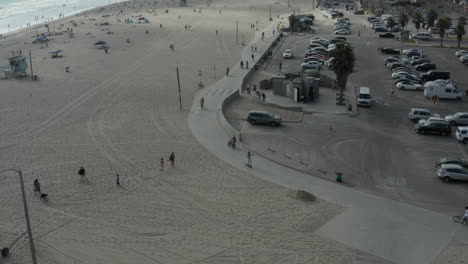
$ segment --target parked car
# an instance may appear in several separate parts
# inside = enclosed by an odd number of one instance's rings
[[[468,127],[457,127],[455,134],[455,139],[456,137],[457,141],[465,143],[468,141]]]
[[[395,79],[395,85],[399,83],[412,84],[417,84],[421,85],[421,87],[417,89],[419,89],[423,90],[425,88],[422,85],[422,81],[420,79],[410,76],[405,76],[407,77],[402,76],[399,78]]]
[[[418,122],[421,120],[426,120],[431,117],[440,117],[440,115],[433,113],[426,109],[416,108],[411,108],[408,115],[409,119],[417,123]]]
[[[391,48],[381,48],[380,51],[385,54],[394,54],[399,55],[400,53],[401,52],[397,49]]]
[[[436,70],[431,70],[426,73],[422,74],[421,75],[421,79],[424,81],[431,81],[439,79],[450,79],[450,72],[446,71]]]
[[[432,85],[424,88],[424,96],[427,98],[431,98],[436,97],[442,99],[450,99],[461,100],[463,96],[458,90],[458,89],[451,85],[439,86],[441,85]]]
[[[420,122],[415,125],[414,128],[415,131],[420,134],[438,134],[446,136],[449,136],[451,133],[451,129],[450,125],[445,122],[437,121],[427,121],[423,122]]]
[[[438,177],[442,178],[442,180],[446,183],[450,182],[452,180],[468,180],[468,171],[461,166],[456,164],[442,164],[442,165],[438,167],[437,172]]]
[[[338,29],[340,30],[335,30],[334,33],[336,35],[349,35],[350,33],[351,32],[347,29]]]
[[[283,58],[288,59],[294,58],[293,57],[293,51],[291,49],[287,49],[285,50],[284,50],[283,54]]]
[[[436,69],[436,65],[432,63],[423,63],[421,64],[416,66],[415,69],[418,71],[425,71],[434,70]]]
[[[399,71],[401,72],[396,72],[392,73],[392,77],[393,79],[397,79],[402,76],[403,77],[411,76],[412,77],[417,78],[418,76],[416,74],[408,72],[403,72]]]
[[[464,55],[468,55],[468,51],[464,50],[460,50],[455,52],[455,56],[459,57]]]
[[[417,60],[412,60],[410,64],[413,66],[415,66],[425,63],[431,63],[431,61],[427,59],[419,59]]]
[[[432,37],[431,33],[427,32],[418,32],[412,35],[414,39],[425,40],[430,40]]]
[[[382,38],[395,38],[395,35],[391,33],[387,32],[388,33],[379,34],[379,37]]]
[[[273,126],[277,126],[281,125],[282,121],[281,117],[277,115],[264,111],[256,110],[252,110],[251,112],[250,110],[247,119],[247,121],[253,125],[260,124],[265,124]]]
[[[423,53],[422,52],[413,50],[414,51],[409,51],[405,54],[409,57],[416,56],[423,56]]]
[[[400,67],[406,67],[405,65],[400,62],[395,62],[387,64],[387,68],[392,70]]]
[[[314,62],[318,64],[319,65],[323,64],[324,62],[324,60],[314,57],[308,57],[310,58],[305,58],[304,61],[303,65],[304,64],[306,64],[310,62]]]
[[[385,27],[384,27],[378,26],[380,27],[375,27],[374,30],[376,32],[388,32],[387,28]]]
[[[353,12],[353,14],[358,15],[363,15],[364,14],[364,10],[360,9],[356,10]]]
[[[466,112],[458,112],[452,115],[448,115],[443,119],[451,125],[453,126],[458,125],[468,125],[468,113]]]
[[[414,83],[410,81],[400,81],[402,82],[398,82],[396,85],[397,88],[403,90],[422,90],[423,88],[421,84]]]
[[[446,158],[442,158],[436,162],[435,163],[435,167],[438,168],[442,165],[445,164],[454,164],[459,165],[466,169],[468,169],[468,162],[464,161],[460,159],[454,158],[448,158],[444,157]]]
[[[311,61],[307,61],[309,62],[302,63],[301,67],[304,69],[314,69],[319,70],[321,69],[321,65],[322,63],[317,61],[313,61],[313,60]]]

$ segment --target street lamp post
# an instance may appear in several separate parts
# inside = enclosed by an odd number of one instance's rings
[[[18,173],[22,195],[23,204],[26,221],[27,230],[30,244],[30,249],[31,253],[32,261],[33,264],[37,264],[37,259],[33,239],[30,222],[28,209],[25,191],[23,177],[22,172],[21,170],[9,169],[5,169],[7,170],[0,171],[0,174],[4,172],[11,171]]]

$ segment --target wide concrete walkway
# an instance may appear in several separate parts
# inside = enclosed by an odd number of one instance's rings
[[[234,150],[226,146],[229,137],[219,122],[217,113],[221,106],[224,99],[235,91],[239,89],[241,82],[247,71],[238,66],[231,69],[231,75],[222,79],[200,92],[193,105],[189,119],[189,123],[194,135],[205,148],[220,158],[240,169],[247,171],[260,178],[294,189],[304,189],[327,201],[338,203],[346,208],[344,212],[322,227],[317,231],[319,235],[336,240],[345,244],[396,263],[426,264],[432,262],[453,239],[463,242],[468,244],[468,229],[464,225],[452,223],[452,216],[445,215],[424,209],[358,191],[348,187],[284,167],[258,156],[253,156],[253,168],[249,168],[244,165],[246,161],[246,152],[239,143],[239,148]],[[254,40],[261,51],[268,48],[276,22],[273,22],[267,29],[263,30],[266,34],[265,41],[260,40],[261,30]],[[250,44],[244,49],[243,58],[250,60]],[[205,109],[201,110],[198,103],[201,96],[205,97]]]

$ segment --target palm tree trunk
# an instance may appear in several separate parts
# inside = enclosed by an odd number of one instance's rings
[[[443,47],[443,37],[441,37],[440,40],[440,46]]]
[[[337,76],[337,83],[339,90],[340,88],[340,92],[342,95],[345,89],[346,89],[347,79],[348,76],[346,75],[339,75],[341,76]]]
[[[460,48],[460,44],[461,40],[459,39],[457,39],[457,47]]]

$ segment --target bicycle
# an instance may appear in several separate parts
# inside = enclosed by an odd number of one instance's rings
[[[455,216],[453,216],[453,221],[456,223],[458,223],[462,220],[463,216],[457,215]],[[461,224],[463,224],[468,225],[468,221],[466,221]]]

